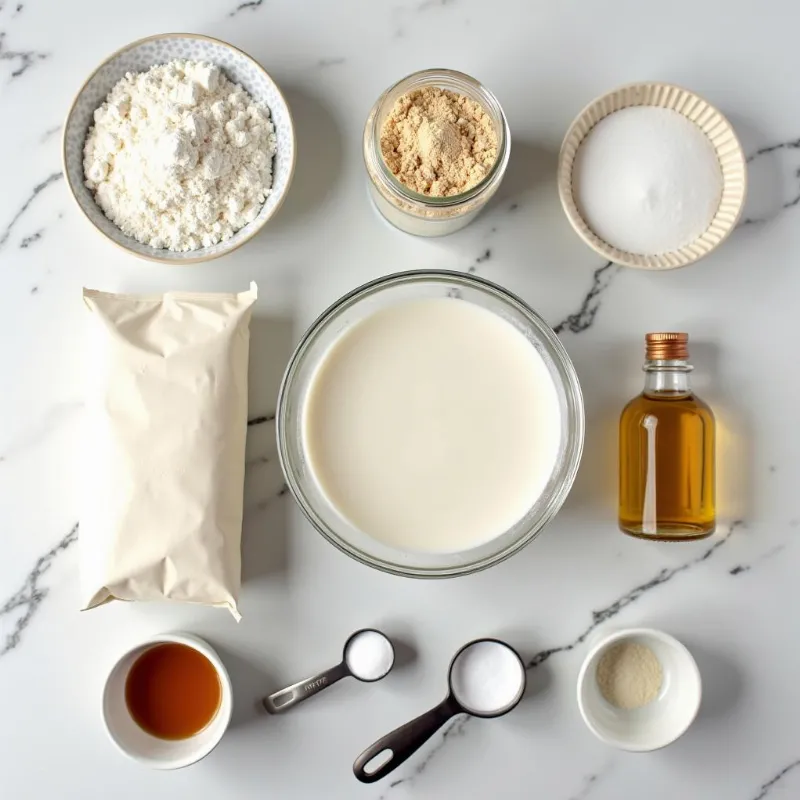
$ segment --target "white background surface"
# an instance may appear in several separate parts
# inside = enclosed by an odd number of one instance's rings
[[[797,640],[798,570],[797,294],[800,247],[800,114],[796,82],[799,9],[793,2],[499,2],[448,0],[387,3],[266,0],[237,7],[236,0],[116,3],[7,0],[0,11],[0,365],[0,795],[6,800],[184,798],[477,798],[753,800],[800,797],[800,647]],[[108,290],[243,289],[253,277],[261,286],[251,352],[251,416],[273,413],[277,384],[292,346],[315,315],[339,295],[368,279],[403,268],[470,268],[518,293],[558,328],[581,378],[587,402],[587,449],[575,488],[558,519],[524,553],[485,573],[452,581],[422,583],[382,575],[345,558],[310,528],[281,490],[271,422],[250,428],[241,624],[215,610],[118,604],[78,614],[77,547],[68,535],[78,519],[82,354],[82,284]],[[179,29],[227,39],[258,58],[285,91],[298,127],[299,164],[287,203],[261,236],[227,259],[189,268],[159,267],[132,259],[100,238],[75,208],[59,175],[59,125],[79,84],[109,52],[140,36]],[[684,270],[658,275],[605,267],[568,228],[555,191],[556,152],[569,122],[590,99],[622,83],[644,79],[677,82],[703,95],[729,115],[753,161],[747,216],[760,222],[743,226],[712,258]],[[497,199],[477,223],[446,240],[419,241],[387,227],[369,205],[360,151],[363,121],[379,92],[404,74],[435,65],[472,73],[497,94],[510,120],[513,142],[510,168]],[[742,520],[728,536],[693,545],[655,546],[623,538],[614,525],[616,419],[623,403],[641,387],[641,340],[646,330],[689,330],[697,387],[721,418],[720,497],[725,521]],[[119,756],[102,733],[99,700],[103,677],[119,653],[152,633],[183,628],[209,637],[230,665],[236,692],[235,724],[216,752],[198,766],[172,774],[149,772]],[[575,701],[575,678],[587,644],[579,639],[597,622],[597,632],[627,625],[662,626],[694,651],[706,682],[702,714],[685,738],[657,754],[629,755],[602,746],[582,725]],[[352,760],[374,739],[442,699],[448,660],[462,643],[481,634],[506,637],[539,665],[529,671],[530,692],[516,712],[501,720],[457,723],[380,785],[362,787],[351,775]],[[350,630],[378,625],[405,643],[403,666],[376,686],[342,683],[279,719],[256,715],[257,697],[335,662]]]

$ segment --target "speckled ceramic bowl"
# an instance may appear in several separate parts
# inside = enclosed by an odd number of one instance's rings
[[[203,35],[174,33],[152,36],[127,45],[106,59],[90,76],[78,92],[68,113],[63,132],[63,166],[68,186],[80,209],[99,232],[118,246],[139,257],[167,264],[183,265],[210,260],[235,250],[254,236],[280,207],[291,182],[296,158],[296,141],[290,110],[279,88],[263,68],[251,57],[227,43]],[[128,72],[142,72],[154,65],[168,62],[175,59],[187,59],[211,62],[222,68],[228,78],[241,85],[256,100],[266,105],[270,109],[277,136],[277,151],[274,158],[272,190],[256,219],[238,231],[233,237],[216,245],[187,252],[175,252],[142,244],[125,234],[106,216],[84,184],[83,157],[84,142],[95,111],[104,101],[111,89]]]

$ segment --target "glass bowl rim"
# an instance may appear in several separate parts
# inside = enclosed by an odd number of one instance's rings
[[[283,376],[278,394],[275,419],[278,458],[289,492],[310,524],[330,543],[356,561],[389,574],[422,579],[450,578],[476,573],[504,561],[522,549],[536,537],[561,509],[574,483],[581,461],[585,436],[585,410],[582,391],[575,368],[565,348],[549,324],[522,299],[500,285],[481,277],[453,270],[408,270],[394,273],[369,281],[349,291],[328,306],[308,327],[293,352]],[[293,471],[287,445],[286,417],[287,397],[293,385],[294,378],[309,348],[330,321],[359,301],[393,286],[428,281],[455,284],[494,296],[523,314],[549,346],[550,354],[565,373],[564,390],[571,402],[571,432],[567,438],[564,475],[558,488],[552,493],[542,514],[526,532],[497,552],[474,561],[449,567],[409,567],[371,556],[348,542],[327,525],[307,500]]]

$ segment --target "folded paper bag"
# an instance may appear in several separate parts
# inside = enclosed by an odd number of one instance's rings
[[[170,292],[159,296],[139,296],[84,290],[83,296],[91,321],[85,462],[85,493],[80,528],[81,571],[83,606],[86,610],[111,600],[171,600],[228,608],[238,621],[237,601],[240,581],[250,315],[258,290],[253,282],[249,291],[236,294]]]

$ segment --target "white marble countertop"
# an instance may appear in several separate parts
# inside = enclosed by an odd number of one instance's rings
[[[754,800],[800,797],[800,642],[797,629],[800,566],[795,354],[800,248],[800,106],[797,101],[797,40],[800,6],[787,0],[574,3],[458,0],[299,2],[295,0],[141,0],[135,3],[0,1],[0,287],[0,794],[5,800],[185,798],[369,799],[477,798]],[[343,556],[311,529],[283,491],[272,424],[277,383],[292,347],[313,317],[338,296],[365,280],[403,268],[472,269],[520,294],[555,326],[575,363],[586,396],[588,435],[578,482],[559,516],[531,546],[498,568],[456,581],[419,582],[382,575]],[[251,418],[249,441],[241,625],[216,610],[117,604],[79,615],[76,552],[81,407],[83,285],[112,290],[241,289],[253,277],[261,285],[251,352]],[[299,135],[299,165],[287,203],[261,236],[228,258],[191,268],[165,268],[130,259],[97,236],[69,198],[60,172],[59,127],[75,90],[105,55],[137,37],[174,30],[196,31],[231,41],[261,61],[288,95]],[[645,78],[683,83],[729,115],[750,158],[751,191],[745,222],[716,254],[696,266],[661,275],[604,265],[571,231],[557,201],[555,157],[566,126],[587,101],[616,85]],[[457,67],[480,78],[503,103],[513,132],[511,164],[497,199],[477,222],[446,240],[419,240],[393,230],[370,208],[360,150],[363,120],[379,92],[406,73],[429,66]],[[696,385],[720,418],[721,534],[702,544],[660,546],[630,540],[617,532],[614,520],[616,419],[622,405],[641,386],[642,335],[649,330],[679,327],[692,333]],[[196,631],[218,646],[232,673],[236,694],[235,724],[209,759],[178,773],[152,773],[117,754],[102,731],[98,696],[106,670],[123,650],[153,633],[178,629]],[[584,728],[575,703],[575,677],[591,631],[640,623],[662,628],[680,637],[697,656],[705,682],[704,704],[694,727],[675,746],[643,756],[604,747]],[[528,659],[530,692],[516,712],[499,721],[457,720],[381,785],[361,786],[351,774],[352,760],[371,741],[442,699],[448,661],[460,644],[481,634],[507,637]],[[368,624],[382,627],[405,643],[403,667],[377,685],[340,684],[284,717],[264,718],[254,710],[258,696],[334,662],[349,631]]]

